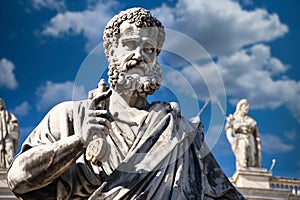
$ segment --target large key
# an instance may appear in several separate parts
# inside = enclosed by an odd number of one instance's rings
[[[94,136],[92,141],[87,145],[85,156],[86,154],[86,159],[92,163],[93,164],[99,167],[103,164],[100,160],[100,157],[104,162],[103,158],[105,151],[103,151],[103,148],[107,151],[110,151],[110,147],[105,138],[106,136],[102,135],[104,136]],[[98,84],[98,88],[93,90],[89,92],[89,99],[92,100],[108,90],[104,79],[101,79]],[[99,101],[92,101],[92,104],[90,105],[90,109],[97,109],[108,110],[109,104],[109,98],[107,97],[103,99],[99,99]]]

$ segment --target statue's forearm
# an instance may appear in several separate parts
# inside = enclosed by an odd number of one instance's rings
[[[37,146],[30,149],[17,156],[8,172],[8,183],[13,192],[20,194],[28,192],[45,186],[52,182],[65,172],[77,159],[84,151],[84,148],[79,137],[74,135],[51,144]]]

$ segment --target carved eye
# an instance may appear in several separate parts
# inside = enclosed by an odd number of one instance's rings
[[[123,45],[130,50],[136,49],[138,45],[138,42],[133,40],[128,40],[124,42]]]
[[[155,49],[151,44],[147,43],[143,46],[143,51],[148,54],[152,54],[155,50]]]
[[[155,49],[150,47],[145,47],[147,48],[143,48],[143,51],[148,54],[149,54],[153,53]]]

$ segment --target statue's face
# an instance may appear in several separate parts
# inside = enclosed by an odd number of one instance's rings
[[[129,61],[127,64],[128,69],[127,72],[128,74],[138,73],[142,75],[144,70],[147,65],[152,65],[156,63],[157,59],[156,49],[157,49],[158,30],[156,27],[146,28],[138,28],[133,24],[131,24],[125,21],[120,26],[120,36],[117,41],[117,48],[115,48],[113,53],[113,57],[121,61],[121,66],[125,62]],[[142,62],[145,66],[140,66]]]
[[[245,115],[247,115],[249,110],[249,104],[245,103],[243,104],[242,104],[240,109],[242,114]]]
[[[116,47],[111,49],[110,58],[111,62],[110,64],[112,72],[110,75],[110,84],[119,93],[135,94],[144,97],[148,94],[153,94],[159,87],[161,83],[161,71],[158,63],[157,62],[157,51],[158,28],[154,27],[148,28],[137,28],[135,24],[131,24],[125,21],[120,26],[120,34],[118,38]]]

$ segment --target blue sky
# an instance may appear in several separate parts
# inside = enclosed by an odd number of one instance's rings
[[[272,173],[277,176],[294,177],[300,178],[299,138],[300,126],[300,103],[299,37],[300,31],[299,0],[243,0],[239,1],[223,0],[189,0],[143,1],[133,0],[129,1],[71,0],[33,0],[21,1],[1,0],[0,5],[0,18],[1,22],[0,43],[0,97],[4,99],[8,109],[18,117],[21,129],[22,142],[53,105],[65,100],[71,100],[74,83],[79,97],[85,97],[91,86],[85,87],[79,84],[90,61],[95,64],[93,50],[96,46],[95,55],[100,55],[102,38],[102,31],[109,18],[128,7],[139,6],[152,10],[168,30],[167,38],[170,36],[159,60],[164,66],[164,88],[150,100],[156,99],[169,101],[186,96],[191,96],[182,80],[189,83],[198,100],[194,109],[183,97],[179,102],[183,113],[189,117],[195,114],[208,98],[212,95],[220,96],[227,115],[234,112],[236,102],[242,98],[248,98],[251,103],[249,114],[257,120],[263,144],[263,167],[270,168],[272,158],[278,160]],[[214,120],[220,121],[220,111],[216,111],[211,103],[201,115],[209,139],[213,136],[214,142],[211,147],[217,160],[229,177],[234,173],[235,163],[233,154],[222,130],[223,123],[213,123]],[[107,63],[101,56],[97,73],[88,74],[88,80],[96,81]],[[209,63],[199,64],[197,59],[201,53],[212,59]],[[189,45],[188,41],[202,46],[205,50],[199,53]],[[172,54],[186,54],[188,60],[172,58]],[[196,62],[199,66],[200,77],[191,64]],[[177,35],[181,40],[174,40]],[[97,86],[97,81],[93,85]]]

